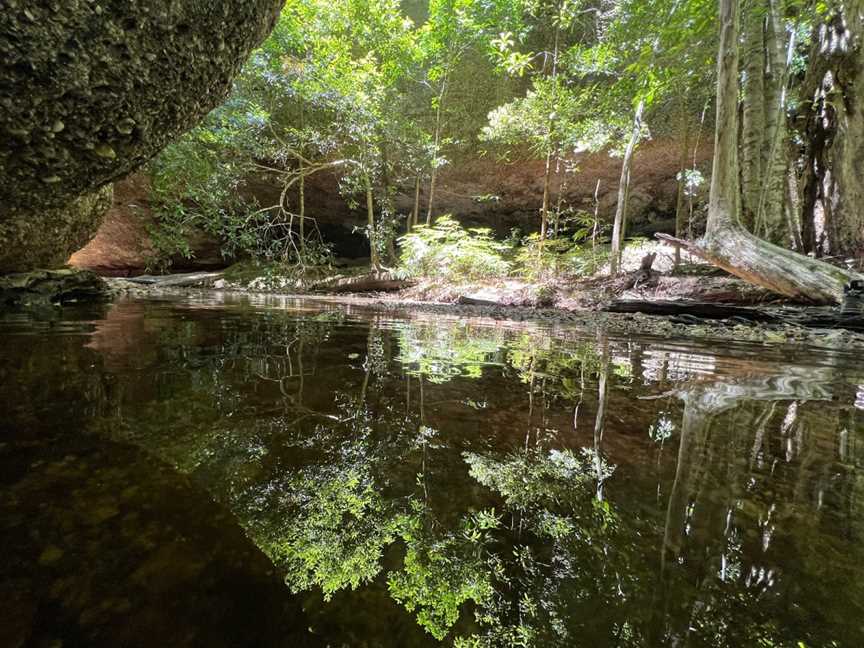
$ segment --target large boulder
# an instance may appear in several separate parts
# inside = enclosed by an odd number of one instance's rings
[[[62,235],[42,237],[51,250],[38,253],[32,249],[15,259],[14,251],[6,251],[0,262],[0,271],[27,269],[65,258],[89,240],[99,223],[93,209],[110,204],[103,187],[135,170],[224,99],[234,76],[250,52],[271,30],[284,0],[53,0],[37,3],[27,0],[5,0],[0,16],[0,248],[10,248],[40,229],[48,233],[63,220]]]
[[[108,185],[90,193],[72,199],[63,207],[42,209],[35,213],[25,209],[6,209],[0,218],[0,274],[37,268],[55,268],[64,265],[70,250],[77,249],[95,234],[101,223],[104,214],[112,203],[112,185]]]

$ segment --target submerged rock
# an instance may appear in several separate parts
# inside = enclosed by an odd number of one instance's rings
[[[77,301],[96,301],[109,299],[111,295],[108,285],[93,272],[71,269],[60,269],[58,270],[39,270],[0,276],[0,307],[33,306],[67,303]]]
[[[135,170],[224,99],[232,80],[248,54],[271,30],[283,0],[132,0],[120,3],[102,0],[35,3],[24,0],[7,0],[0,15],[0,226],[0,248],[14,247],[40,227],[48,229],[58,220],[68,220],[70,235],[53,241],[49,235],[40,245],[33,241],[20,257],[10,250],[3,258],[3,267],[21,270],[38,267],[54,246],[59,248],[53,256],[67,258],[73,237],[79,248],[95,231],[95,194],[103,187]],[[37,254],[39,245],[48,249]]]

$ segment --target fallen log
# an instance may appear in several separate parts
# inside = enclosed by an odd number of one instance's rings
[[[126,281],[137,284],[159,287],[170,287],[174,288],[181,287],[198,287],[208,285],[222,277],[222,272],[194,272],[190,273],[182,273],[163,275],[142,275],[134,277],[127,277]]]
[[[677,316],[686,315],[702,319],[720,320],[735,317],[745,319],[749,321],[768,322],[778,321],[776,316],[763,310],[755,308],[723,303],[709,302],[702,302],[691,300],[640,300],[625,299],[613,301],[602,310],[613,313],[638,313],[661,316]]]
[[[843,287],[851,281],[863,278],[857,274],[777,246],[762,240],[732,223],[727,216],[719,217],[715,220],[720,224],[697,241],[688,241],[657,232],[656,237],[667,244],[684,248],[692,254],[748,282],[805,303],[816,304],[830,304],[842,302],[843,296]]]
[[[628,300],[615,300],[603,309],[607,313],[637,313],[674,318],[677,323],[698,324],[702,320],[729,320],[739,322],[749,322],[774,325],[789,325],[807,328],[826,329],[843,329],[864,333],[864,312],[851,312],[847,310],[803,307],[799,308],[765,309],[728,304],[687,300]]]
[[[457,304],[462,305],[489,306],[498,306],[502,305],[498,301],[470,295],[461,295],[456,301]]]
[[[360,292],[388,292],[397,291],[413,285],[412,281],[397,276],[392,273],[371,273],[363,275],[348,277],[343,276],[330,278],[315,283],[309,286],[310,290],[318,292],[343,293]]]

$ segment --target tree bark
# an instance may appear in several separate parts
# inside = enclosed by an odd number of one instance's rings
[[[618,199],[613,227],[612,250],[610,261],[610,272],[612,276],[617,276],[620,271],[623,242],[626,235],[627,206],[629,195],[632,160],[642,128],[642,117],[644,109],[644,100],[640,100],[635,113],[633,127],[623,160],[621,176],[619,184]]]
[[[760,187],[757,211],[757,226],[754,233],[778,245],[787,245],[794,239],[784,215],[784,197],[786,180],[788,127],[786,114],[787,100],[786,89],[794,44],[794,31],[790,36],[788,48],[784,37],[785,29],[778,0],[766,0],[765,34],[766,66],[764,83],[765,95],[765,135],[762,150],[762,163],[763,175]]]
[[[379,272],[381,268],[380,260],[377,247],[378,242],[375,230],[374,203],[372,190],[371,186],[367,185],[366,196],[368,228],[369,232],[370,254],[370,263],[372,272]]]
[[[737,98],[738,94],[738,20],[739,0],[720,0],[720,46],[718,60],[717,108],[714,155],[706,235],[697,242],[675,241],[699,256],[741,278],[784,295],[807,302],[822,303],[840,302],[843,297],[843,286],[852,279],[864,277],[779,247],[758,238],[744,229],[740,222],[741,205],[738,187],[738,161],[736,141],[738,126]],[[673,237],[658,235],[667,241]]]
[[[303,163],[301,160],[300,165],[299,192],[299,236],[300,264],[305,263],[305,244],[306,240],[305,235],[305,176]]]
[[[801,202],[800,198],[798,178],[795,166],[792,162],[792,155],[790,151],[786,172],[786,190],[784,198],[785,210],[789,231],[791,232],[793,244],[793,249],[799,252],[805,252],[805,245],[802,236],[802,225],[799,219]]]
[[[763,173],[763,164],[762,151],[765,133],[765,101],[764,72],[766,67],[764,41],[764,0],[747,0],[743,3],[744,17],[742,28],[743,42],[744,74],[741,107],[741,150],[740,171],[742,198],[741,224],[752,232],[755,226]]]
[[[861,171],[864,166],[864,1],[848,0],[839,4],[839,10],[824,24],[817,26],[814,35],[811,59],[802,91],[802,102],[811,108],[804,114],[807,143],[803,214],[805,245],[818,251],[821,241],[827,238],[827,253],[860,257],[864,252],[864,176]],[[818,235],[815,220],[824,223],[823,238]]]
[[[414,205],[412,213],[409,216],[407,229],[409,233],[416,227],[419,221],[420,201],[421,175],[418,173],[415,182],[415,188]]]
[[[743,55],[744,61],[741,108],[741,158],[740,177],[742,193],[741,223],[748,230],[774,243],[785,244],[791,240],[784,214],[783,203],[787,149],[784,144],[787,136],[786,115],[786,97],[787,69],[785,53],[784,25],[777,0],[745,0],[742,4]]]
[[[825,151],[828,137],[822,118],[824,94],[821,86],[829,63],[820,53],[821,30],[818,24],[813,30],[808,67],[800,94],[805,109],[799,117],[798,128],[806,145],[804,170],[802,176],[802,196],[801,215],[803,251],[819,257],[822,251],[817,231],[817,213],[821,213],[823,201],[822,190],[822,176],[824,172]]]

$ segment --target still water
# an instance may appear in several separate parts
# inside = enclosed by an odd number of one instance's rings
[[[399,315],[308,301],[189,297],[0,317],[0,646],[226,646],[565,646],[864,647],[864,367],[859,356],[844,353],[607,335],[604,331],[413,313]]]

